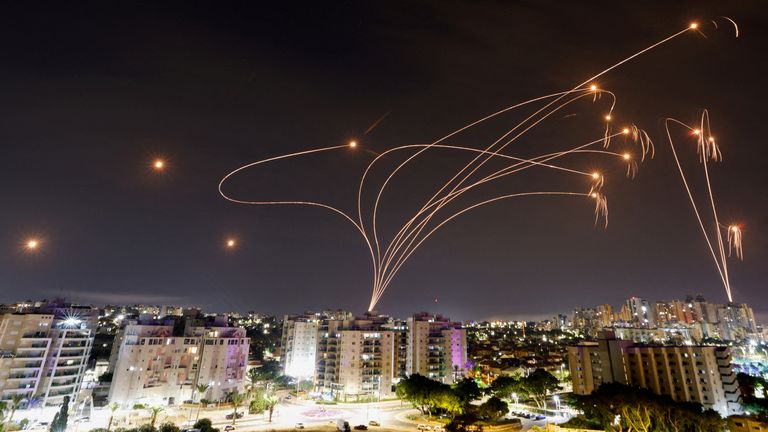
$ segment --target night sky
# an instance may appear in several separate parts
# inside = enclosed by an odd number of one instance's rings
[[[725,293],[688,202],[663,133],[662,119],[671,116],[692,124],[707,107],[725,159],[711,169],[721,221],[743,225],[745,261],[730,260],[734,301],[750,303],[763,318],[768,314],[764,284],[768,275],[768,177],[765,129],[768,65],[768,9],[760,2],[465,2],[330,1],[326,2],[18,2],[2,5],[0,20],[0,301],[62,296],[78,302],[201,305],[207,310],[252,310],[277,314],[338,307],[361,312],[367,307],[372,283],[369,256],[357,231],[337,215],[316,208],[239,206],[223,200],[216,191],[219,178],[240,165],[272,156],[358,140],[361,147],[275,165],[233,179],[231,192],[248,199],[313,199],[353,210],[358,178],[372,154],[398,145],[430,142],[478,118],[523,100],[569,89],[600,70],[698,20],[706,36],[689,33],[601,77],[599,85],[618,94],[616,115],[645,129],[656,144],[656,158],[642,164],[636,180],[626,179],[619,161],[591,157],[569,159],[570,167],[604,171],[611,218],[607,231],[593,225],[592,202],[570,198],[526,199],[486,207],[457,219],[425,243],[400,272],[378,306],[378,311],[401,316],[421,309],[445,313],[457,319],[533,318],[606,302],[616,304],[633,295],[661,301],[701,293],[711,301],[726,302]],[[467,155],[439,153],[409,171],[384,194],[382,228],[386,233],[462,162]],[[582,102],[565,111],[506,153],[530,157],[554,141],[574,145],[600,136],[605,103]],[[563,189],[581,191],[589,186],[581,179],[567,176],[546,177],[539,171],[483,190],[477,198],[523,190]],[[482,148],[522,118],[511,115],[453,143]],[[704,192],[694,144],[678,133],[678,147],[697,191]],[[740,24],[740,37],[720,18],[718,31],[709,20],[726,15]],[[41,239],[40,250],[29,254],[22,243],[31,236]],[[167,168],[159,174],[149,166],[156,156],[166,159]],[[239,239],[234,250],[223,245],[230,235]]]

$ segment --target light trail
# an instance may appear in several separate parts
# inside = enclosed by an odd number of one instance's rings
[[[670,118],[665,119],[665,130],[670,147],[684,187],[695,216],[726,292],[729,302],[733,302],[733,298],[728,270],[728,263],[722,233],[723,228],[727,231],[728,257],[735,248],[737,258],[743,259],[742,235],[741,230],[737,225],[725,226],[720,223],[711,184],[708,165],[709,161],[722,161],[722,155],[711,133],[708,110],[703,110],[698,127],[694,128],[678,120]],[[697,139],[696,144],[700,162],[703,166],[708,201],[713,221],[716,242],[714,246],[709,233],[705,226],[700,210],[696,204],[694,196],[677,153],[670,129],[671,124],[681,126]]]
[[[362,236],[370,256],[373,288],[368,310],[373,310],[400,270],[425,241],[450,221],[476,208],[503,200],[529,196],[566,196],[587,197],[594,201],[595,226],[602,219],[608,224],[608,199],[601,191],[606,178],[603,173],[551,162],[570,155],[581,154],[615,158],[627,164],[626,177],[635,177],[639,163],[654,155],[655,149],[647,133],[633,125],[614,130],[614,115],[617,99],[613,93],[599,87],[597,79],[626,63],[690,31],[698,32],[699,24],[693,24],[613,64],[571,89],[535,98],[504,108],[459,128],[429,144],[414,144],[397,146],[377,153],[354,140],[347,144],[314,149],[273,157],[241,166],[223,177],[219,184],[219,193],[230,202],[251,205],[300,205],[324,208],[341,216],[353,225]],[[357,192],[357,218],[336,207],[320,202],[305,200],[245,200],[232,197],[224,193],[224,183],[241,171],[271,162],[343,149],[361,148],[374,156],[362,173]],[[383,194],[394,177],[413,161],[430,149],[474,154],[471,160],[448,178],[414,214],[406,219],[389,241],[381,238],[378,219]],[[524,158],[501,152],[568,106],[587,97],[597,103],[603,96],[610,97],[609,107],[600,111],[601,138],[567,149]],[[459,211],[446,212],[447,206],[479,187],[534,167],[586,178],[585,192],[527,191],[508,193],[464,205]],[[721,160],[720,150],[710,132],[708,116],[705,111],[699,128],[697,150],[704,165],[710,205],[715,220],[717,253],[697,207],[673,144],[669,127],[671,121],[683,124],[669,118],[665,122],[666,132],[684,185],[730,301],[731,297],[724,240],[721,232],[707,166],[708,160]],[[533,106],[529,113],[484,148],[446,143],[450,139],[503,114]],[[366,217],[363,203],[366,186],[375,167],[383,158],[413,149],[417,150],[386,172]],[[728,254],[734,253],[742,259],[742,233],[739,225],[730,225],[727,229]],[[640,147],[639,158],[628,152],[619,153],[609,150],[613,140],[622,135],[633,144]],[[492,159],[506,161],[505,166],[487,173],[479,172]],[[386,114],[367,129],[366,134],[383,120]],[[732,22],[738,35],[738,26],[727,17],[722,17]],[[603,149],[593,148],[601,143]]]

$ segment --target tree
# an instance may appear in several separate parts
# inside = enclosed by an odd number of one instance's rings
[[[439,408],[444,410],[450,414],[452,419],[454,419],[456,415],[463,414],[469,402],[465,402],[455,391],[448,386],[444,386],[433,391],[429,398],[430,402],[435,408]]]
[[[555,376],[541,368],[538,368],[527,377],[521,378],[519,386],[520,392],[534,400],[539,408],[546,408],[546,396],[551,392],[559,388],[558,386],[559,382]]]
[[[233,410],[232,425],[236,424],[238,413],[238,408],[241,406],[245,399],[244,395],[237,391],[233,391],[228,394],[228,400],[233,404]]]
[[[490,392],[497,397],[501,399],[511,399],[512,395],[520,391],[520,379],[515,377],[507,376],[500,376],[493,381],[490,388]]]
[[[208,390],[210,386],[207,384],[198,384],[195,388],[196,391],[200,400],[199,399],[198,407],[196,415],[196,421],[198,421],[200,412],[202,405],[202,397]]]
[[[422,413],[431,417],[433,409],[436,407],[435,402],[435,396],[440,389],[445,385],[418,374],[413,374],[399,382],[396,388],[396,393],[398,397],[409,402]]]
[[[10,406],[11,412],[8,421],[11,422],[16,411],[26,399],[24,395],[16,393],[12,395],[10,401]]]
[[[50,428],[50,432],[65,432],[67,427],[68,417],[68,413],[70,398],[69,396],[64,396],[62,404],[59,411],[55,415],[51,423]]]
[[[165,422],[167,423],[163,423],[158,429],[158,432],[180,432],[180,428],[174,424],[169,422]]]
[[[494,421],[502,417],[508,413],[509,409],[508,404],[499,398],[494,395],[478,407],[478,414],[482,417],[488,420]]]
[[[219,432],[219,429],[215,428],[212,427],[212,423],[210,419],[204,418],[196,421],[196,422],[193,426],[194,429],[198,429],[202,432]]]
[[[115,411],[120,407],[117,403],[113,402],[113,403],[109,405],[110,412],[110,416],[108,421],[107,430],[108,431],[110,430],[113,422],[114,416]]]
[[[465,378],[453,385],[452,390],[461,401],[462,403],[466,405],[473,401],[482,398],[482,392],[474,379],[469,378]]]
[[[265,407],[268,411],[269,417],[269,423],[273,422],[272,421],[272,418],[275,406],[276,406],[279,400],[277,396],[273,394],[269,394],[264,397]]]
[[[702,406],[697,403],[675,401],[665,395],[657,395],[649,390],[613,383],[602,385],[590,395],[573,395],[570,399],[572,407],[582,411],[584,415],[568,421],[568,425],[575,427],[591,424],[595,428],[616,431],[651,432],[721,432],[725,430],[725,422],[716,411],[709,410],[703,411]]]
[[[165,410],[165,408],[161,406],[152,406],[147,408],[148,412],[150,416],[150,426],[154,429],[157,418],[159,414]]]

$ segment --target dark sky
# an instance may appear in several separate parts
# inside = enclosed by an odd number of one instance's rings
[[[764,286],[768,273],[768,214],[765,128],[768,66],[768,9],[759,2],[451,2],[220,2],[17,2],[1,6],[0,21],[0,302],[62,295],[77,301],[199,304],[210,310],[254,310],[278,314],[332,306],[364,311],[370,298],[371,274],[367,253],[355,228],[322,209],[236,206],[217,194],[218,179],[239,165],[276,155],[359,140],[364,149],[327,154],[273,166],[236,178],[231,189],[250,199],[315,199],[353,211],[357,181],[371,154],[399,145],[430,142],[480,117],[523,100],[568,89],[606,67],[698,20],[707,36],[689,33],[609,73],[598,82],[618,95],[617,116],[645,128],[656,143],[656,158],[643,164],[636,180],[625,179],[618,161],[593,157],[568,160],[574,168],[604,170],[610,209],[609,229],[594,228],[591,202],[569,198],[528,199],[492,205],[455,220],[423,245],[399,274],[379,304],[379,311],[400,315],[423,309],[446,313],[458,319],[529,318],[605,302],[617,304],[633,294],[658,301],[700,292],[713,301],[727,300],[675,169],[660,120],[669,115],[691,123],[708,107],[725,160],[712,168],[713,184],[722,221],[743,223],[746,260],[729,262],[735,300],[749,303],[761,314],[768,313]],[[440,152],[408,172],[387,191],[382,209],[382,229],[387,232],[463,160]],[[604,103],[583,102],[570,108],[507,153],[531,157],[553,141],[574,145],[599,136]],[[478,197],[524,190],[583,190],[587,185],[578,178],[534,173],[487,188]],[[483,147],[521,118],[510,115],[452,143]],[[704,192],[694,148],[678,133],[681,154],[699,192]],[[709,20],[728,15],[740,24],[739,39],[721,18],[717,31]],[[168,169],[160,176],[147,166],[157,155],[167,159]],[[40,251],[24,253],[22,242],[32,235],[42,239]],[[222,243],[229,235],[239,238],[237,250],[226,250]],[[368,136],[362,133],[385,113],[386,117]]]

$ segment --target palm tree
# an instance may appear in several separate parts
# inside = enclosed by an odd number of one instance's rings
[[[247,374],[247,378],[250,383],[249,392],[249,396],[252,396],[255,391],[257,384],[260,380],[260,374],[257,368],[254,367],[248,370]]]
[[[10,406],[11,412],[8,421],[11,422],[15,413],[15,412],[26,399],[24,395],[16,393],[12,395],[10,401]]]
[[[269,415],[269,421],[271,424],[272,420],[272,417],[274,409],[277,404],[279,400],[279,399],[276,395],[272,394],[269,395],[264,397],[266,407],[267,407]]]
[[[113,402],[113,403],[109,405],[110,413],[110,415],[107,428],[108,432],[111,428],[111,424],[112,426],[115,411],[119,408],[118,404]]]
[[[237,419],[238,409],[242,404],[245,399],[244,395],[235,390],[229,393],[228,397],[229,401],[233,404],[233,409],[232,425],[235,425]]]
[[[202,396],[207,392],[210,387],[208,384],[198,384],[195,388],[198,394],[199,398],[198,408],[196,416],[196,421],[199,420],[200,408],[201,410],[202,404]]]
[[[150,415],[150,425],[153,430],[158,416],[161,412],[165,410],[165,408],[161,406],[153,406],[148,408],[148,411]]]

